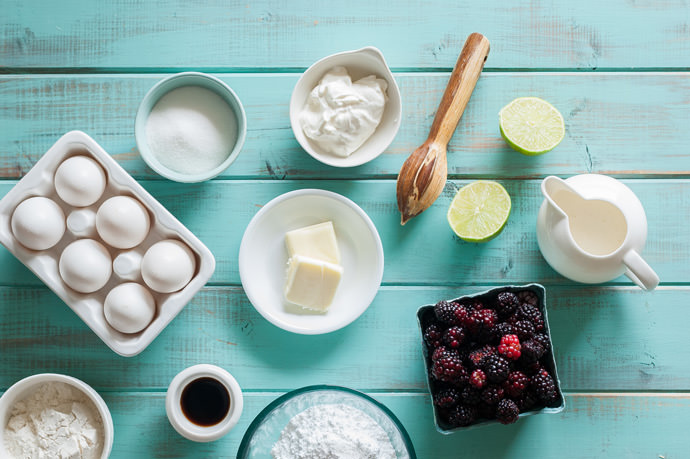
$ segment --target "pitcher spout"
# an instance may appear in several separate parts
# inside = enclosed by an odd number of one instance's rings
[[[566,214],[564,210],[559,204],[559,195],[561,196],[566,193],[575,195],[579,197],[579,194],[573,189],[562,179],[556,176],[548,176],[542,181],[541,188],[542,193],[550,206],[559,213],[562,217],[566,217]]]

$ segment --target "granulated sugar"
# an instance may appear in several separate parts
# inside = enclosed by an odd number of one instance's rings
[[[270,452],[275,459],[396,459],[396,453],[387,434],[377,422],[363,411],[345,404],[325,404],[311,407],[293,417],[283,430],[279,439]]]
[[[42,385],[28,396],[18,402],[12,407],[7,425],[4,428],[4,447],[13,458],[52,459],[97,459],[101,457],[104,440],[104,431],[101,417],[92,401],[81,391],[65,383],[50,382]]]
[[[147,143],[151,151],[161,164],[174,171],[186,174],[196,174],[209,171],[219,166],[229,155],[237,141],[237,120],[229,105],[218,95],[212,91],[198,86],[185,86],[171,91],[162,97],[156,104],[149,115],[146,124]]]

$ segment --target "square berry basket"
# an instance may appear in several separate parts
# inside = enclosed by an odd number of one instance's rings
[[[487,425],[498,424],[496,407],[500,405],[504,423],[512,423],[522,417],[535,414],[561,412],[565,407],[565,400],[560,388],[546,309],[545,290],[542,285],[534,283],[521,286],[504,286],[446,301],[445,322],[440,320],[434,311],[435,305],[426,305],[419,308],[417,314],[422,341],[422,348],[428,389],[431,396],[436,429],[443,435]],[[486,381],[480,389],[468,381],[481,385],[480,380],[469,378],[476,369],[487,370],[487,356],[493,354],[502,359],[497,371],[490,367],[483,376]],[[520,333],[522,354],[511,354],[509,345],[499,351],[498,346],[503,335]],[[495,312],[476,313],[473,318],[465,318],[466,311],[471,315],[477,304],[484,305],[476,310],[490,309]],[[509,366],[510,382],[501,379],[500,373],[505,374],[506,361]],[[436,333],[430,333],[425,339],[425,332],[431,324],[436,324]],[[438,362],[455,364],[447,374],[443,372],[449,368]],[[473,322],[474,318],[480,318],[491,316],[486,322]],[[442,391],[444,396],[437,396],[440,407],[434,402],[434,395]],[[504,292],[514,295],[502,295],[503,303],[499,303],[498,295]],[[454,325],[464,330],[446,332]],[[453,354],[449,360],[444,352],[449,350]],[[432,362],[432,356],[437,348],[436,362]],[[491,398],[502,400],[500,404],[491,402]],[[458,370],[457,361],[463,362]],[[511,324],[497,327],[501,323]],[[501,327],[511,330],[507,333]],[[535,306],[540,314],[533,311]],[[524,325],[525,321],[533,325]]]

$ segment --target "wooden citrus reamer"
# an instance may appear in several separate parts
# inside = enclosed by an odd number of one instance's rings
[[[490,48],[489,39],[478,33],[473,33],[467,38],[444,93],[426,141],[409,156],[401,168],[397,181],[397,205],[402,215],[401,220],[402,225],[431,206],[441,193],[447,180],[447,161],[446,154],[447,146],[463,113],[482,70]]]

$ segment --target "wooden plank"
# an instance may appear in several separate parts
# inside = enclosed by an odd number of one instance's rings
[[[689,450],[686,430],[690,405],[690,395],[686,393],[674,394],[566,394],[567,407],[563,413],[528,416],[509,426],[494,425],[445,436],[434,430],[429,397],[423,394],[390,394],[372,393],[369,394],[391,409],[407,430],[420,459],[454,459],[461,457],[519,459],[530,457],[582,458],[586,457],[647,458],[684,458]],[[186,440],[175,432],[165,417],[165,393],[108,392],[102,394],[111,411],[115,426],[115,438],[111,459],[164,458],[234,458],[242,438],[249,424],[261,410],[282,393],[245,393],[243,413],[238,424],[229,434],[217,441],[209,443],[196,443]]]
[[[465,243],[457,238],[447,225],[446,213],[457,188],[467,182],[450,180],[441,196],[432,207],[403,227],[399,224],[400,217],[395,202],[395,181],[387,180],[343,182],[325,181],[217,181],[201,184],[179,184],[168,181],[141,182],[147,189],[209,247],[216,257],[216,270],[210,282],[217,284],[239,284],[238,257],[240,242],[246,227],[259,208],[275,197],[288,191],[305,188],[321,188],[341,193],[360,205],[373,221],[381,235],[385,256],[384,284],[428,284],[435,285],[500,284],[533,281],[549,284],[572,284],[547,266],[539,251],[536,240],[535,225],[538,209],[543,199],[539,180],[503,182],[512,198],[512,214],[500,237],[484,244]],[[690,180],[625,180],[645,206],[649,223],[648,240],[643,255],[665,283],[690,282],[690,266],[687,262],[690,251],[690,229],[685,221],[690,212]],[[4,248],[0,248],[0,285],[40,285],[39,281]],[[0,197],[12,187],[12,182],[0,182]],[[630,283],[622,277],[617,282]]]
[[[357,0],[341,4],[306,2],[239,1],[227,2],[218,0],[189,4],[175,0],[162,1],[145,8],[134,0],[121,0],[98,4],[74,0],[59,2],[4,0],[2,10],[13,13],[0,27],[0,63],[9,68],[119,68],[131,70],[141,68],[207,68],[222,69],[306,67],[323,56],[339,51],[373,45],[380,47],[393,67],[452,68],[467,35],[477,30],[491,39],[492,49],[488,66],[495,68],[538,68],[687,67],[687,56],[690,51],[689,12],[683,0],[598,1],[560,2],[539,1],[513,5],[497,0],[483,2],[481,9],[472,3],[447,0],[430,3],[405,0],[394,4]]]
[[[690,172],[685,149],[690,142],[690,133],[686,128],[690,113],[690,81],[689,73],[619,73],[597,74],[565,73],[501,73],[483,75],[449,147],[449,174],[453,177],[525,178],[595,172],[623,177],[688,176]],[[60,136],[69,130],[80,129],[90,134],[136,178],[161,178],[143,164],[136,148],[133,129],[137,107],[144,95],[162,76],[156,75],[128,76],[110,75],[104,76],[0,76],[0,178],[20,178]],[[449,73],[410,74],[396,74],[403,100],[403,124],[395,140],[385,154],[368,164],[354,168],[333,168],[319,163],[304,152],[294,138],[290,125],[287,104],[298,75],[219,75],[238,92],[246,108],[249,129],[243,152],[221,178],[395,178],[405,158],[425,139],[448,78]],[[564,114],[567,130],[565,139],[554,151],[539,157],[526,157],[510,149],[500,137],[497,113],[516,96],[538,95],[553,103]]]
[[[119,357],[111,351],[55,296],[46,289],[0,288],[0,389],[7,387],[22,377],[41,372],[65,372],[87,380],[99,389],[114,390],[142,389],[163,391],[177,372],[190,365],[205,362],[217,364],[230,370],[246,390],[288,390],[311,384],[342,384],[365,390],[425,391],[426,386],[416,314],[418,306],[483,290],[487,287],[383,287],[369,309],[353,324],[339,331],[321,336],[305,336],[288,333],[270,324],[255,311],[240,288],[205,288],[143,353],[133,358]],[[663,287],[651,294],[632,287],[547,287],[547,306],[562,387],[570,391],[621,391],[690,390],[690,360],[678,357],[678,322],[686,313],[689,287]]]

